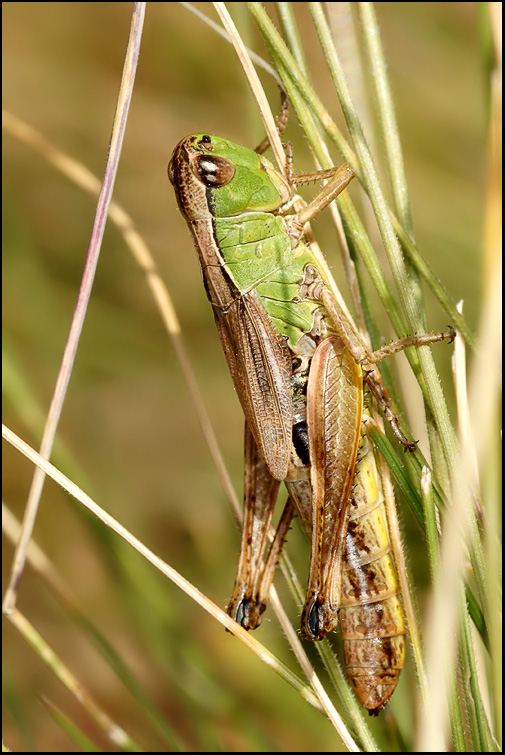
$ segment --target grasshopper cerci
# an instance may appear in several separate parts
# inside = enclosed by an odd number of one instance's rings
[[[199,255],[206,290],[230,370],[246,419],[244,514],[240,559],[229,614],[247,630],[259,625],[280,553],[295,510],[312,545],[306,600],[301,615],[301,636],[316,641],[335,628],[340,617],[346,670],[360,703],[374,714],[381,710],[394,690],[404,661],[406,631],[392,556],[380,479],[371,442],[362,431],[364,381],[368,384],[401,442],[412,451],[416,448],[402,434],[375,363],[386,356],[412,345],[441,340],[452,333],[404,339],[371,353],[349,323],[335,297],[326,276],[303,237],[303,226],[339,194],[355,174],[343,164],[317,196],[301,212],[289,214],[295,188],[260,154],[219,137],[201,133],[186,136],[175,148],[167,171]],[[281,480],[290,494],[266,560],[265,554],[274,505]]]

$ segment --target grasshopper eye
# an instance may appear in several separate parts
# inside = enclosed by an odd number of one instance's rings
[[[197,178],[206,186],[216,188],[226,185],[231,181],[235,173],[235,165],[230,161],[216,155],[198,155],[192,162],[192,169]]]

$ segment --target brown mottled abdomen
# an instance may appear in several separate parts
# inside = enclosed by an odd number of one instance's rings
[[[404,662],[406,633],[403,609],[398,596],[398,583],[393,562],[382,486],[372,446],[365,435],[360,452],[361,459],[356,468],[354,497],[351,503],[342,581],[340,619],[345,668],[359,702],[373,714],[379,713],[395,689]]]

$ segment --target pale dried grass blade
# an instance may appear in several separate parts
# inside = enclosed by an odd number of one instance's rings
[[[91,292],[101,246],[105,225],[118,167],[135,77],[145,12],[145,3],[136,3],[134,7],[123,73],[113,125],[103,184],[101,190],[81,285],[51,404],[40,447],[41,456],[50,457],[74,362]],[[14,607],[25,563],[27,547],[33,530],[44,482],[44,473],[38,467],[34,473],[23,521],[23,530],[15,551],[9,584],[4,598],[3,609],[7,613]]]
[[[214,6],[220,17],[223,24],[231,39],[248,80],[253,95],[258,107],[277,162],[282,172],[284,172],[286,161],[286,157],[280,139],[275,121],[265,93],[247,50],[224,3],[215,2]]]
[[[35,628],[18,609],[14,608],[8,615],[9,620],[67,689],[79,702],[113,745],[121,750],[132,751],[140,751],[139,746],[122,727],[112,720],[109,716],[92,698],[87,691]]]
[[[299,682],[293,673],[266,648],[202,593],[172,567],[156,555],[115,519],[104,510],[76,485],[8,428],[3,425],[2,430],[3,437],[35,464],[51,477],[98,518],[121,537],[196,602],[239,639],[265,663],[296,688],[309,703],[320,710],[326,707],[317,698],[309,688]],[[312,669],[311,678],[313,679],[315,673]]]

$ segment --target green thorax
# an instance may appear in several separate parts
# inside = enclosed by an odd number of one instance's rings
[[[319,266],[308,246],[302,240],[293,251],[283,218],[269,213],[258,213],[252,212],[229,218],[214,218],[215,235],[224,261],[224,267],[242,294],[254,289],[258,293],[273,324],[286,339],[294,351],[301,336],[311,330],[314,322],[314,312],[321,305],[312,300],[301,300],[298,285],[304,278],[304,268],[308,263]]]

